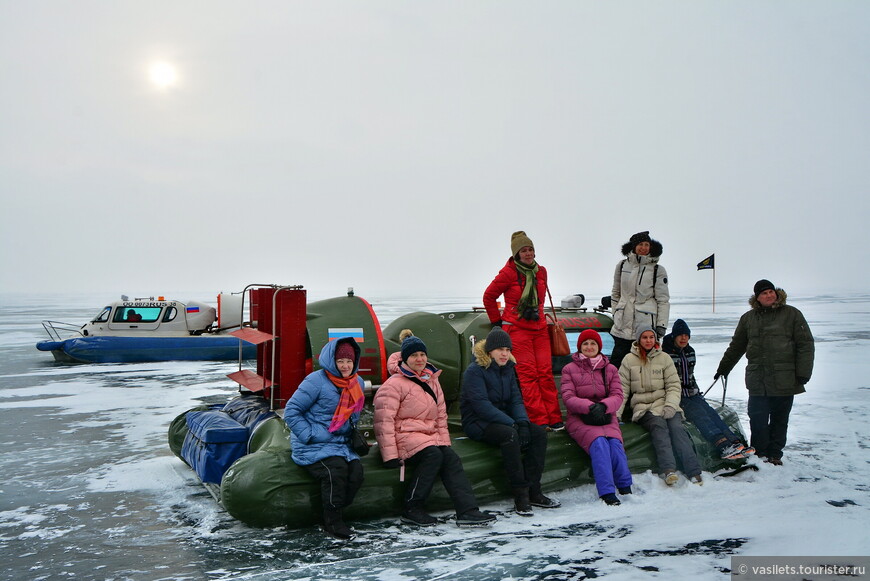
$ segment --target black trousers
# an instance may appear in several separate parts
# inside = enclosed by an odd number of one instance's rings
[[[783,454],[783,450],[786,444],[789,416],[793,404],[794,396],[759,396],[749,395],[747,409],[750,422],[750,445],[755,448],[757,455],[780,459]]]
[[[338,456],[332,456],[303,467],[320,482],[323,510],[335,510],[344,508],[350,505],[363,482],[363,469],[360,460],[355,460],[348,462],[345,458]]]
[[[540,482],[543,471],[547,446],[547,434],[544,428],[535,424],[530,424],[530,442],[527,447],[521,449],[517,430],[511,426],[491,422],[485,429],[481,441],[499,447],[502,455],[503,464],[512,488],[529,488],[532,494],[540,493]]]
[[[610,361],[618,370],[623,359],[631,350],[634,341],[613,336],[614,346],[611,356],[609,357]]]
[[[471,485],[464,471],[460,458],[450,446],[430,446],[425,448],[406,460],[405,464],[412,469],[413,474],[407,485],[405,500],[407,506],[422,506],[428,498],[434,485],[436,478],[440,479],[452,501],[457,514],[460,515],[467,511],[478,507]]]

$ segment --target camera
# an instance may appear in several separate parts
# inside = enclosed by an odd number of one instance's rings
[[[521,314],[521,318],[531,321],[539,321],[539,310],[535,307],[525,307]]]

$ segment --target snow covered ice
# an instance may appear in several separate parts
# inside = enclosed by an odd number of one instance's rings
[[[870,541],[870,473],[867,437],[870,412],[870,295],[801,297],[793,288],[788,300],[806,315],[816,339],[815,371],[805,394],[796,396],[782,468],[765,464],[731,478],[706,477],[701,488],[682,480],[672,489],[651,473],[635,475],[634,495],[622,497],[623,505],[611,508],[599,501],[593,484],[553,493],[563,504],[558,510],[539,510],[530,518],[512,515],[510,500],[481,507],[501,513],[491,529],[460,529],[449,523],[424,531],[399,524],[397,519],[352,523],[361,534],[348,545],[327,539],[315,530],[253,529],[223,513],[189,469],[169,451],[165,432],[173,417],[201,402],[223,402],[234,394],[234,384],[224,377],[236,364],[187,362],[111,365],[60,365],[33,347],[41,337],[41,319],[82,320],[93,314],[93,299],[82,296],[70,313],[70,298],[5,296],[0,307],[0,346],[4,354],[0,369],[0,424],[5,444],[0,455],[0,577],[12,579],[580,579],[606,576],[616,579],[664,578],[727,579],[733,555],[867,555]],[[684,318],[693,329],[692,342],[698,356],[696,375],[702,388],[707,388],[740,314],[747,310],[746,297],[720,297],[714,314],[707,298],[674,297],[671,318]],[[743,372],[745,358],[731,374],[726,400],[748,430]],[[375,301],[384,325],[394,313],[442,306],[416,298]],[[722,398],[719,385],[707,397]]]

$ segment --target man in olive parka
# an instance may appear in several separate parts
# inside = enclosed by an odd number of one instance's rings
[[[721,360],[714,378],[728,375],[744,353],[747,358],[745,384],[749,393],[748,412],[750,421],[751,443],[757,454],[771,464],[780,465],[787,434],[789,415],[792,407],[794,395],[805,392],[805,385],[811,378],[814,359],[814,340],[804,316],[798,309],[786,304],[787,294],[783,289],[775,287],[770,281],[763,279],[755,283],[754,294],[748,301],[752,308],[741,317],[730,344]]]

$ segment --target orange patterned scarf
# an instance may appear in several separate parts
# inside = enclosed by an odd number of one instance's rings
[[[340,401],[335,411],[330,425],[328,429],[329,432],[334,432],[344,425],[354,412],[361,411],[364,404],[365,398],[356,373],[346,378],[336,376],[325,370],[324,371],[330,380],[341,392]]]

